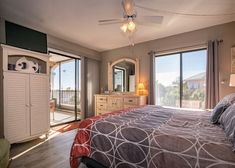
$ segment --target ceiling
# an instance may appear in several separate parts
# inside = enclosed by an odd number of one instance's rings
[[[117,18],[122,17],[123,13],[121,5],[121,0],[0,0],[0,15],[7,20],[42,31],[49,34],[81,45],[98,51],[108,50],[124,46],[129,45],[128,38],[121,32],[118,24],[102,25],[98,25],[98,20],[103,19]],[[235,15],[211,17],[204,17],[182,16],[158,12],[152,12],[137,8],[137,15],[143,16],[148,15],[164,15],[164,20],[161,25],[149,26],[138,25],[136,33],[134,37],[134,42],[137,43],[147,41],[172,35],[199,29],[233,21],[235,21]],[[146,0],[136,0],[135,3],[146,7],[177,12],[201,14],[209,14],[230,13],[235,11],[235,0]]]

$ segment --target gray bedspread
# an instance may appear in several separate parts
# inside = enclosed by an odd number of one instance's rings
[[[85,124],[78,130],[78,134],[74,142],[71,152],[71,162],[80,155],[79,152],[84,147],[88,150],[87,155],[107,166],[113,168],[166,168],[230,168],[235,167],[235,155],[232,151],[231,145],[226,138],[223,130],[218,125],[214,125],[209,122],[210,112],[206,111],[195,111],[165,108],[158,106],[146,106],[138,108],[126,110],[108,114],[104,116],[91,118],[90,122],[85,121],[90,124]],[[81,136],[84,131],[89,140],[84,143],[77,139]]]

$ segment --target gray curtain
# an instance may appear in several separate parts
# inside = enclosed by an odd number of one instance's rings
[[[94,95],[99,93],[100,84],[99,86],[100,80],[100,75],[99,77],[100,71],[100,62],[96,60],[84,57],[82,57],[81,60],[81,111],[82,111],[81,115],[81,119],[85,119],[85,118],[93,116],[95,113],[94,114],[95,109],[94,104]]]
[[[86,87],[87,91],[87,107],[85,115],[86,119],[88,117],[94,116],[95,114],[95,99],[94,95],[97,94],[99,94],[100,88],[100,61],[99,61],[92,59],[87,59],[87,75],[86,73],[87,79]]]
[[[149,83],[150,81],[149,86],[149,99],[148,103],[151,105],[154,105],[155,103],[155,54],[157,54],[153,51],[151,51],[148,53],[150,57],[150,78],[148,79],[150,79]]]
[[[88,72],[86,72],[87,62],[87,58],[85,57],[81,57],[81,99],[80,97],[81,105],[81,119],[85,119],[85,117],[87,109],[86,110],[87,104],[87,100],[86,102],[87,98],[87,91],[86,87],[87,79],[85,74]]]
[[[219,100],[219,76],[218,57],[218,47],[219,43],[216,39],[215,41],[210,41],[208,42],[207,60],[207,64],[206,83],[206,108],[211,109],[215,107]]]

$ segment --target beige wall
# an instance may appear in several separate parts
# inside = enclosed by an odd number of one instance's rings
[[[47,36],[48,46],[50,48],[51,48],[59,50],[73,54],[80,56],[82,56],[97,60],[101,60],[100,53],[96,51],[79,45],[74,43],[69,42],[53,36],[49,35]]]
[[[150,57],[147,53],[152,50],[159,52],[184,48],[191,46],[197,46],[202,44],[206,44],[208,40],[223,39],[223,43],[220,45],[219,58],[219,64],[220,80],[226,80],[225,84],[220,84],[220,98],[232,92],[235,92],[235,88],[232,88],[228,86],[230,71],[230,58],[231,48],[235,43],[235,21],[230,23],[216,26],[208,28],[190,32],[172,36],[147,42],[136,44],[133,48],[129,47],[125,47],[111,50],[107,51],[101,53],[102,58],[101,81],[101,87],[107,89],[107,67],[109,60],[111,62],[123,57],[136,58],[140,58],[140,81],[148,84],[149,79],[150,75]]]

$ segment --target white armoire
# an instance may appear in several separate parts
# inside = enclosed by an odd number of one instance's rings
[[[2,61],[1,61],[3,68],[2,72],[3,81],[2,79],[3,97],[3,123],[4,137],[9,140],[10,143],[15,143],[29,140],[40,136],[48,133],[50,127],[49,120],[49,71],[48,66],[49,56],[45,54],[39,53],[5,45],[1,45],[1,51]]]

